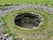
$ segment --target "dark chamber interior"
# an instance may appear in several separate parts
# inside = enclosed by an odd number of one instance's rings
[[[41,21],[39,17],[40,16],[32,13],[20,13],[22,14],[18,14],[15,18],[14,21],[15,25],[25,28],[30,28],[37,27]]]

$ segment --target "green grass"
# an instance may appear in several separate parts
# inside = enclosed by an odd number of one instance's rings
[[[53,0],[0,0],[0,5],[9,4],[34,4],[43,5],[48,4],[48,6],[53,6]]]

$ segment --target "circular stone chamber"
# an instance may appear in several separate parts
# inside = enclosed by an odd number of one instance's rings
[[[39,14],[31,12],[32,13],[25,12],[27,13],[22,13],[17,15],[14,20],[15,25],[25,28],[29,28],[38,27],[39,25],[42,21],[42,16],[39,15]]]

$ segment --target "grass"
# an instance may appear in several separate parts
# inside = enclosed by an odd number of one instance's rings
[[[0,0],[0,5],[9,4],[33,4],[42,5],[46,5],[47,4],[49,6],[53,7],[53,0]]]

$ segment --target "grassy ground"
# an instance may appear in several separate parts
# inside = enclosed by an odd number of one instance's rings
[[[53,6],[53,0],[0,0],[0,5],[9,4],[34,4],[45,5],[47,4],[49,6]]]

